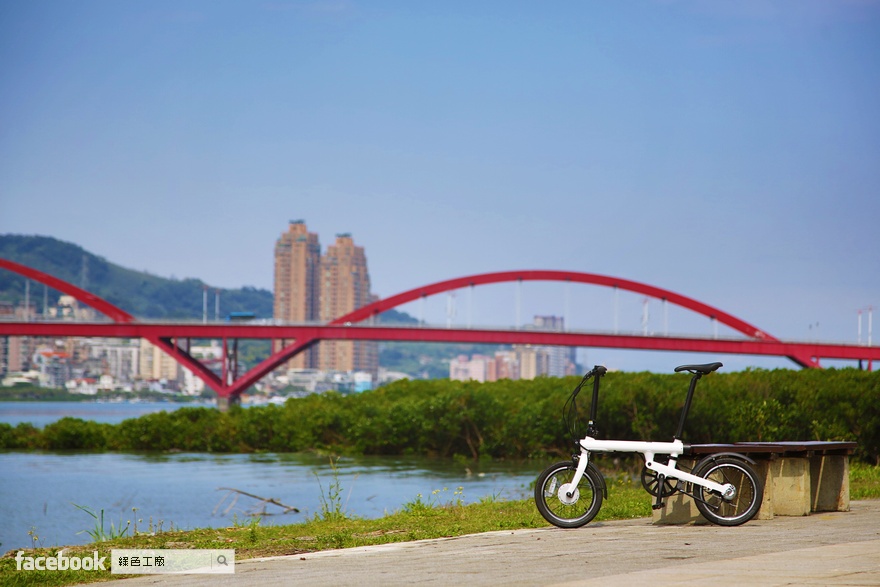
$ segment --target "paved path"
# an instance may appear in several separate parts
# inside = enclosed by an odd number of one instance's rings
[[[852,502],[850,512],[820,513],[805,517],[777,517],[772,520],[755,520],[733,529],[714,526],[653,526],[649,519],[594,523],[573,531],[554,528],[496,532],[458,537],[243,561],[237,562],[235,575],[146,576],[119,581],[119,587],[170,585],[177,587],[222,587],[236,585],[307,585],[312,586],[395,585],[481,586],[496,585],[609,587],[639,585],[657,587],[706,585],[709,580],[715,585],[756,586],[880,586],[880,500]]]

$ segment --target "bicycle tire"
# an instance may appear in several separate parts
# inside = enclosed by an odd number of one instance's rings
[[[551,465],[538,476],[535,487],[535,500],[537,508],[544,519],[559,528],[574,528],[583,526],[592,520],[598,513],[601,508],[603,499],[603,484],[601,474],[590,462],[572,497],[560,499],[560,487],[570,482],[576,473],[577,464],[573,461],[563,461]]]
[[[723,526],[736,526],[746,523],[756,515],[760,508],[763,497],[763,484],[754,469],[745,461],[730,457],[710,458],[698,464],[693,473],[698,476],[722,484],[731,483],[735,488],[737,493],[731,498],[727,498],[706,488],[694,485],[695,503],[701,514],[712,523]]]

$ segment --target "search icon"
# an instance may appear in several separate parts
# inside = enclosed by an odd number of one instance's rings
[[[223,566],[228,566],[227,560],[225,555],[219,555],[218,554],[217,559],[218,564],[225,565]]]

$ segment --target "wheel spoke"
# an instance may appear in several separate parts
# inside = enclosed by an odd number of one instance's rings
[[[535,489],[535,500],[539,511],[546,520],[557,526],[564,527],[577,527],[588,523],[599,511],[602,501],[602,495],[600,489],[601,478],[596,470],[590,466],[582,477],[577,486],[569,485],[576,474],[576,464],[572,462],[563,462],[552,466],[543,472],[538,478]],[[562,496],[559,491],[566,486],[566,492],[571,492],[571,498]]]
[[[701,488],[695,493],[697,506],[701,513],[712,522],[721,525],[739,525],[751,519],[758,511],[763,491],[760,480],[751,468],[742,461],[732,458],[716,458],[700,468],[697,474],[704,478],[723,485],[730,484],[735,488],[735,496],[728,501],[717,491]]]

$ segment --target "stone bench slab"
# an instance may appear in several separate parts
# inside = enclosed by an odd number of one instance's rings
[[[721,453],[739,453],[756,461],[756,471],[764,483],[764,498],[756,519],[771,519],[775,516],[804,516],[814,512],[849,510],[849,457],[857,447],[856,442],[788,441],[784,442],[750,442],[719,444],[686,445],[685,454],[679,461],[683,467],[691,467],[705,455]],[[698,512],[692,498],[679,493],[665,500],[664,508],[654,511],[654,524],[667,524],[709,523]]]

